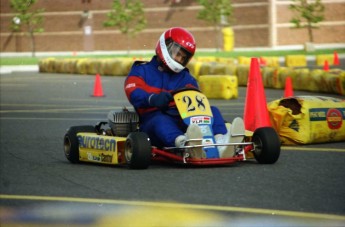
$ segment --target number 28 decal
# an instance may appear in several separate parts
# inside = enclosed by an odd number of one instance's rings
[[[187,111],[190,112],[195,111],[197,107],[199,111],[205,111],[206,108],[204,103],[203,102],[203,98],[201,96],[197,95],[194,98],[196,99],[194,100],[189,96],[184,96],[183,95],[182,100],[186,105],[187,103]]]

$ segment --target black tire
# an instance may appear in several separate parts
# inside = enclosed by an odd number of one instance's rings
[[[280,150],[281,144],[280,139],[278,135],[274,129],[270,127],[263,127],[255,130],[252,139],[253,144],[254,142],[254,156],[258,163],[263,164],[272,164],[276,162],[279,158],[280,154]]]
[[[130,169],[147,169],[150,164],[151,160],[151,145],[150,140],[145,132],[133,132],[128,135],[125,146],[125,155],[126,161]]]
[[[67,159],[72,163],[78,163],[79,161],[79,144],[77,136],[78,133],[83,132],[89,132],[96,133],[96,130],[94,126],[73,126],[68,129],[67,132],[64,137],[64,153]]]

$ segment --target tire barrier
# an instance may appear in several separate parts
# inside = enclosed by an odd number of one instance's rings
[[[333,65],[333,63],[334,55],[329,55],[330,54],[326,55],[317,55],[316,58],[316,65],[319,66],[324,66],[324,65],[327,60],[328,64],[329,65]]]
[[[339,69],[334,69],[327,72],[322,73],[320,77],[320,80],[317,82],[321,91],[324,92],[328,92],[332,93],[345,95],[345,71],[343,71]]]
[[[73,58],[64,59],[56,58],[47,58],[39,60],[39,72],[44,73],[65,73],[80,74],[87,75],[85,74],[93,75],[97,74],[115,76],[126,76],[128,73],[134,61],[130,58],[103,59],[77,58],[79,59]]]
[[[122,76],[126,76],[129,72],[132,65],[134,61],[128,58],[123,58],[119,59],[111,59],[103,60],[101,64],[101,67],[103,70],[104,71],[99,73],[103,75]]]
[[[306,67],[307,65],[307,60],[305,55],[289,55],[285,56],[285,65],[288,67]]]
[[[260,57],[260,64],[263,66],[275,67],[279,67],[280,65],[279,61],[279,57]]]
[[[216,57],[216,62],[221,63],[229,64],[232,65],[236,63],[234,58],[219,57],[217,59]]]
[[[261,71],[262,79],[264,87],[277,88],[282,89],[283,85],[282,87],[279,76],[279,68],[271,67],[263,67]]]
[[[296,97],[285,98],[273,101],[268,104],[268,108],[272,125],[280,136],[282,144],[293,145],[319,143],[330,142],[345,141],[345,100],[335,98],[320,96],[294,96]]]
[[[237,66],[233,64],[229,64],[213,62],[204,62],[206,63],[202,63],[199,67],[199,76],[202,75],[236,75]]]
[[[241,86],[247,86],[248,77],[250,69],[250,65],[238,65],[237,68],[237,74],[236,74],[238,78],[238,85]]]
[[[231,99],[238,98],[238,84],[237,77],[232,75],[201,75],[198,80],[201,91],[205,94],[207,98],[214,99]]]
[[[259,59],[259,63],[261,66],[278,67],[280,66],[279,59],[279,57],[260,57]],[[241,65],[250,65],[251,61],[251,57],[249,57],[239,56],[237,59],[237,63]]]
[[[53,58],[46,58],[39,61],[39,72],[44,73],[53,73],[57,72],[55,70],[55,60],[57,59]]]
[[[76,64],[76,72],[77,74],[81,74],[85,75],[89,72],[88,68],[89,70],[89,63],[92,60],[88,59],[79,59]]]
[[[286,78],[291,77],[294,89],[308,91],[316,92],[333,93],[341,95],[345,95],[345,73],[343,70],[334,68],[327,71],[320,69],[296,68],[276,65],[279,63],[278,58],[272,57],[273,58],[262,57],[265,66],[260,67],[264,87],[269,88],[284,89]],[[64,73],[87,74],[94,75],[96,74],[114,76],[126,76],[128,73],[135,59],[131,58],[92,59],[90,58],[70,58],[66,59],[56,58],[46,58],[39,61],[39,71],[43,73]],[[247,86],[248,76],[250,68],[249,64],[239,64],[232,58],[202,57],[198,57],[193,60],[187,66],[191,73],[197,80],[204,75],[232,75],[237,76],[237,82],[238,86]],[[297,55],[290,57],[290,65],[304,65],[305,56],[295,57]],[[241,62],[245,63],[250,59],[243,56]],[[333,55],[324,55],[323,58],[329,58]]]
[[[238,64],[241,65],[250,65],[251,61],[251,58],[249,57],[239,56],[237,59]]]
[[[195,79],[199,79],[198,78],[200,74],[200,70],[201,66],[203,63],[203,62],[193,60],[188,63],[187,67]]]

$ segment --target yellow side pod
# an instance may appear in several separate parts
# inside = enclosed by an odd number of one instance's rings
[[[124,157],[124,143],[127,138],[118,137],[114,137],[98,135],[94,133],[79,133],[77,134],[79,146],[79,160],[86,162],[91,162],[107,164],[117,164],[125,162]]]

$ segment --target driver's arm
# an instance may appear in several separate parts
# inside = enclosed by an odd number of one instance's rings
[[[126,95],[131,104],[136,108],[145,108],[150,107],[149,102],[149,98],[152,92],[148,92],[151,90],[150,88],[140,76],[128,76],[125,82],[124,87]]]

